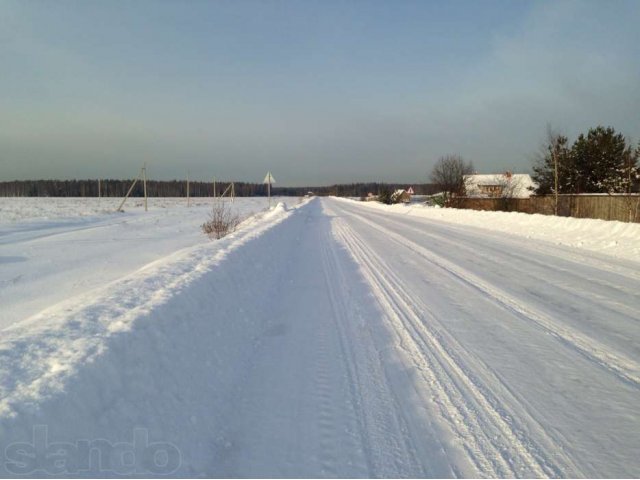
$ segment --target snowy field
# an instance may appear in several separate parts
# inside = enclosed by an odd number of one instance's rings
[[[55,303],[104,285],[138,269],[149,263],[183,248],[209,242],[199,228],[207,219],[212,206],[212,198],[193,198],[189,209],[185,198],[152,198],[148,200],[148,212],[144,211],[143,199],[135,198],[128,200],[123,209],[124,213],[115,212],[121,202],[121,198],[0,198],[0,328],[24,319]],[[242,198],[230,205],[242,219],[269,207],[266,198]]]
[[[147,214],[136,200],[121,214],[108,213],[111,205],[77,199],[0,199],[0,476],[92,476],[143,475],[259,477],[640,477],[640,232],[635,225],[512,214],[379,206],[332,198],[303,201],[285,197],[269,212],[263,199],[237,199],[233,207],[247,219],[233,235],[211,242],[199,230],[211,206],[206,199],[188,209],[183,199],[152,199]]]
[[[0,199],[0,225],[5,226],[12,223],[46,220],[69,221],[88,221],[85,219],[79,220],[78,217],[87,217],[102,216],[113,214],[122,202],[122,198],[109,197],[105,198],[86,197],[82,198],[50,197],[5,197]],[[180,211],[181,207],[187,207],[187,198],[148,198],[148,209],[152,212],[164,211],[168,209]],[[124,213],[137,214],[144,212],[144,198],[129,198],[123,207]],[[245,210],[245,205],[257,205],[261,208],[267,208],[267,198],[240,198],[235,200],[239,209]],[[198,211],[211,206],[213,199],[206,197],[196,197],[190,199],[189,205]],[[253,207],[248,207],[247,212],[253,211]],[[271,201],[278,201],[276,197]]]

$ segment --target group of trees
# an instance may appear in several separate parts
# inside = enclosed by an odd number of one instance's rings
[[[640,144],[634,147],[622,134],[617,132],[611,127],[598,126],[589,130],[586,135],[581,134],[570,147],[567,137],[556,132],[549,128],[546,142],[535,161],[532,178],[538,185],[535,194],[575,194],[592,193],[615,194],[633,193],[638,190],[640,181]],[[473,173],[473,164],[458,155],[446,155],[437,161],[431,172],[431,180],[443,194],[446,202],[455,196],[465,196],[465,176]],[[507,183],[504,191],[508,191]]]
[[[570,147],[566,136],[548,129],[547,140],[533,167],[533,179],[538,183],[537,194],[632,193],[637,186],[640,175],[638,163],[640,156],[640,143],[634,148],[621,133],[616,133],[613,128],[599,126],[589,130],[586,136],[582,133]]]
[[[409,184],[369,182],[361,182],[363,183],[341,184],[323,187],[308,187],[312,191],[317,195],[329,195],[347,197],[365,197],[370,193],[377,195],[389,193],[399,189],[406,189]],[[427,195],[437,191],[435,186],[428,183],[411,185],[416,195]]]
[[[104,180],[90,179],[88,180],[32,180],[0,182],[0,196],[66,197],[123,197],[131,186],[133,180],[103,179]],[[187,195],[187,186],[186,181],[182,180],[163,181],[147,180],[147,192],[150,197],[182,197]],[[267,196],[267,191],[266,185],[252,183],[236,182],[234,186],[236,196]],[[211,196],[213,192],[213,184],[209,182],[201,182],[191,181],[189,185],[189,194],[194,197]],[[143,187],[142,182],[137,182],[131,195],[135,197],[143,196]],[[217,187],[218,195],[227,188],[230,182],[218,182]]]
[[[83,197],[96,197],[100,195],[106,197],[123,197],[130,187],[133,180],[119,180],[107,179],[99,181],[94,179],[91,180],[37,180],[0,182],[0,196]],[[338,184],[329,186],[313,187],[272,187],[272,195],[281,196],[302,196],[310,191],[317,195],[351,196],[356,197],[366,196],[370,192],[376,194],[383,190],[388,190],[392,191],[399,188],[406,188],[407,184],[390,184],[371,182],[367,183]],[[147,192],[150,197],[185,197],[187,191],[186,180],[161,181],[147,180]],[[263,184],[240,182],[234,182],[235,196],[267,196],[267,186]],[[209,182],[202,182],[192,181],[189,185],[189,192],[192,197],[213,196],[213,184]],[[435,186],[428,184],[414,184],[413,189],[418,194],[427,194],[434,193]],[[132,196],[136,197],[143,196],[143,185],[139,181],[132,192]],[[226,189],[230,182],[217,182],[217,195]]]

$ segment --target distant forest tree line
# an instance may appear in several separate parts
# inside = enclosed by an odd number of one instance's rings
[[[95,180],[25,180],[0,182],[0,196],[7,197],[96,197],[100,195],[104,197],[124,197],[134,180],[121,180],[107,179],[99,181]],[[409,184],[383,183],[363,183],[341,184],[317,187],[272,187],[271,193],[275,196],[302,196],[310,192],[316,195],[327,196],[325,195],[361,197],[371,193],[377,194],[382,191],[408,188]],[[147,196],[152,197],[187,197],[187,183],[183,180],[161,181],[147,180]],[[234,182],[235,195],[240,197],[253,196],[267,196],[267,185],[258,183]],[[213,182],[190,181],[189,186],[189,195],[193,197],[204,197],[213,196]],[[412,184],[415,194],[436,194],[437,186],[430,184]],[[138,181],[130,196],[140,197],[144,195],[142,182]],[[229,182],[217,182],[216,192],[219,196],[229,186]]]

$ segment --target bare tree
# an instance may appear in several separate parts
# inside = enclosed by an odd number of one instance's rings
[[[432,183],[436,185],[439,190],[443,192],[445,199],[445,204],[448,204],[451,198],[455,196],[462,196],[465,192],[465,176],[473,173],[473,166],[471,162],[466,162],[460,155],[447,155],[439,158],[433,168],[430,176]]]
[[[571,189],[569,184],[573,182],[576,173],[572,171],[570,163],[570,150],[567,144],[568,138],[555,129],[551,125],[547,125],[546,138],[542,144],[539,152],[535,158],[534,170],[533,178],[538,185],[536,193],[541,194],[546,194],[550,193],[554,194],[554,214],[558,215],[558,196],[561,191],[564,193]]]
[[[219,239],[234,231],[240,222],[239,216],[227,205],[223,199],[218,198],[214,200],[214,204],[210,213],[209,220],[202,225],[203,232],[213,239]]]

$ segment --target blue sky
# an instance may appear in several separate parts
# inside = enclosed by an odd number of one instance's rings
[[[39,178],[117,178],[133,176],[145,160],[152,178],[210,178],[260,181],[269,169],[283,186],[372,180],[414,182],[427,181],[432,165],[442,154],[457,153],[472,161],[479,172],[528,171],[549,122],[572,137],[598,124],[611,125],[637,142],[640,129],[640,1],[564,1],[542,2],[506,1],[198,1],[90,0],[68,1],[0,0],[0,180]]]

